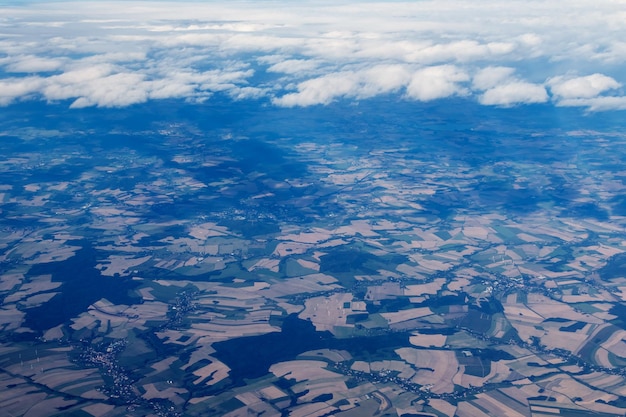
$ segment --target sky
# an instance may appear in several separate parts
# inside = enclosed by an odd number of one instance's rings
[[[356,101],[394,93],[400,100],[425,101],[461,97],[484,105],[510,107],[539,103],[579,108],[586,112],[626,109],[626,0],[561,1],[525,0],[319,1],[277,1],[135,2],[93,1],[65,2],[0,2],[0,107],[28,100],[67,104],[70,108],[95,107],[123,107],[152,100],[173,99],[202,103],[219,93],[237,100],[264,100],[272,106],[297,107],[324,105],[340,100]]]

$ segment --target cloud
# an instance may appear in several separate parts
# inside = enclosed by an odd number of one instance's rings
[[[267,68],[267,72],[274,72],[288,74],[296,74],[304,72],[308,72],[318,67],[320,63],[316,60],[294,59],[287,59],[287,60],[280,62],[274,64]]]
[[[585,98],[577,98],[565,99],[558,102],[556,106],[567,107],[586,107],[588,111],[594,112],[601,111],[605,111],[626,110],[626,96],[599,96],[601,97]]]
[[[452,65],[436,66],[421,69],[412,73],[406,65],[382,65],[358,71],[345,71],[331,74],[301,82],[297,87],[297,92],[287,94],[274,100],[275,104],[288,107],[321,104],[327,104],[340,97],[363,99],[382,94],[399,91],[404,88],[408,98],[423,101],[428,101],[458,95],[466,95],[469,91],[459,83],[469,80],[469,76],[463,71]]]
[[[191,83],[185,82],[181,80],[176,81],[169,79],[162,79],[160,80],[152,81],[147,89],[149,91],[148,96],[152,99],[182,98],[194,96],[195,86]]]
[[[5,72],[16,73],[30,73],[49,72],[57,70],[62,67],[64,61],[61,59],[53,59],[29,55],[23,55],[21,56],[13,57],[10,62],[5,68]]]
[[[493,56],[505,55],[513,51],[515,47],[514,44],[506,42],[493,42],[484,44],[473,40],[461,40],[453,42],[436,44],[417,50],[408,56],[408,59],[413,62],[426,63],[435,63],[455,61],[458,62],[467,62],[486,58]]]
[[[553,96],[552,98],[556,105],[560,107],[584,107],[589,111],[626,110],[626,96],[620,95],[621,91],[622,83],[609,76],[599,73],[595,73],[587,76],[577,76],[567,75],[550,78],[547,83]]]
[[[511,79],[516,69],[509,67],[488,67],[478,71],[474,76],[472,83],[472,88],[479,90],[486,90],[494,87],[506,80]]]
[[[406,92],[408,97],[422,101],[428,101],[447,97],[455,95],[464,95],[468,94],[468,90],[459,83],[468,81],[469,77],[467,73],[452,65],[445,65],[425,68],[414,73]]]
[[[287,94],[279,98],[273,100],[275,104],[286,107],[303,106],[307,106],[319,104],[328,104],[338,97],[344,96],[354,91],[357,84],[355,80],[355,74],[352,72],[340,72],[305,81],[300,83],[297,88],[299,92]]]
[[[27,77],[25,78],[11,78],[3,80],[0,80],[0,105],[5,106],[20,98],[26,98],[31,95],[32,95],[38,91],[44,83],[40,77]]]
[[[519,79],[515,74],[515,69],[510,67],[501,67],[488,67],[477,71],[472,80],[472,86],[475,90],[484,91],[479,97],[479,102],[484,105],[507,106],[522,104],[544,103],[548,101],[548,95],[544,86],[540,84],[532,83]]]
[[[494,0],[406,1],[364,2],[341,0],[334,2],[302,2],[214,1],[201,5],[192,1],[124,2],[124,9],[116,2],[97,0],[86,2],[40,2],[1,8],[0,71],[0,106],[27,99],[54,101],[69,100],[73,106],[121,106],[169,97],[201,102],[218,92],[237,100],[265,97],[281,107],[326,104],[341,98],[359,100],[393,92],[404,98],[427,101],[459,95],[486,105],[508,106],[549,101],[547,87],[556,106],[581,105],[594,111],[609,108],[622,109],[621,87],[626,80],[626,51],[624,13],[621,3],[572,0],[565,9],[558,2],[538,1],[529,6],[527,2]],[[583,77],[572,76],[563,69],[591,74]]]
[[[273,100],[275,104],[286,107],[305,106],[320,104],[328,104],[337,98],[344,97],[363,99],[386,93],[396,91],[405,86],[410,79],[411,75],[407,68],[401,65],[380,65],[367,69],[356,71],[343,71],[304,81],[298,84],[297,92],[287,94]]]
[[[356,95],[357,98],[368,98],[377,95],[397,91],[406,86],[411,78],[411,73],[408,67],[403,65],[380,65],[364,70],[360,74],[360,88]]]
[[[541,37],[536,34],[532,33],[525,33],[523,34],[518,36],[517,38],[520,43],[521,44],[525,46],[534,47],[538,46],[542,44],[542,40]]]
[[[480,103],[485,105],[508,106],[520,104],[544,103],[548,101],[548,96],[545,88],[541,85],[520,81],[513,81],[500,85],[496,86],[484,92],[479,99]]]
[[[51,102],[66,100],[73,100],[70,108],[79,108],[92,106],[105,107],[121,107],[144,102],[150,99],[183,98],[193,100],[205,99],[207,94],[222,91],[237,99],[256,98],[267,92],[263,89],[247,86],[247,79],[255,73],[249,69],[238,69],[237,64],[226,70],[190,71],[172,71],[168,68],[158,68],[154,71],[130,71],[124,67],[111,64],[94,64],[69,69],[61,74],[45,77],[29,77],[0,80],[0,105],[8,105],[18,99],[37,96]]]
[[[611,77],[598,73],[592,75],[577,77],[570,77],[560,76],[552,78],[548,82],[552,94],[559,100],[564,100],[582,98],[593,98],[606,91],[620,88],[621,84]]]
[[[49,101],[54,101],[74,99],[71,108],[78,108],[90,106],[111,107],[120,107],[147,101],[148,96],[144,83],[145,75],[137,72],[124,72],[120,69],[110,64],[100,64],[66,71],[62,74],[44,78],[39,93]]]

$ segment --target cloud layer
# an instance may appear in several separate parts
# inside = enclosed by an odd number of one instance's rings
[[[339,99],[360,100],[383,94],[397,94],[400,99],[426,101],[458,96],[486,105],[507,106],[551,102],[558,106],[582,107],[592,111],[626,109],[624,92],[626,52],[626,14],[622,1],[598,2],[571,0],[566,8],[554,1],[503,1],[437,0],[384,2],[319,1],[285,2],[233,1],[197,2],[115,2],[103,1],[52,3],[43,2],[0,8],[0,106],[23,100],[69,101],[72,107],[120,107],[155,99],[176,98],[191,101],[209,100],[214,93],[226,94],[235,99],[263,98],[278,106],[324,105]]]

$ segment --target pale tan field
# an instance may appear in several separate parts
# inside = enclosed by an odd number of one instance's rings
[[[614,394],[623,396],[626,392],[626,378],[618,375],[609,375],[599,372],[591,372],[593,373],[577,376],[577,379],[586,384],[589,384],[602,390],[610,392]]]
[[[146,392],[141,396],[146,399],[168,399],[175,403],[180,403],[182,399],[180,399],[179,395],[184,395],[189,394],[187,390],[183,388],[173,387],[169,387],[162,389],[157,388],[156,384],[151,383],[141,386]]]
[[[284,257],[296,254],[303,254],[309,251],[313,246],[312,244],[296,242],[280,242],[276,247],[271,256]]]
[[[61,282],[51,282],[51,275],[45,275],[30,277],[28,281],[23,281],[23,275],[18,273],[14,274],[2,275],[1,280],[12,286],[9,289],[19,285],[19,290],[16,291],[6,296],[4,300],[5,304],[11,303],[26,299],[30,296],[37,295],[43,295],[41,293],[46,293],[51,294],[48,292],[61,286]]]
[[[337,409],[327,404],[322,402],[312,403],[294,407],[290,409],[290,416],[297,417],[320,417],[328,415]]]
[[[347,293],[341,294],[334,294],[328,297],[318,297],[310,298],[305,301],[305,308],[299,315],[300,318],[310,320],[318,331],[322,331],[327,330],[333,332],[335,326],[355,327],[353,324],[347,324],[347,316],[355,312],[351,307],[351,302],[354,295]],[[348,305],[348,308],[343,306]]]
[[[458,403],[456,411],[456,417],[491,417],[492,414],[484,412],[479,408],[467,401],[463,401]]]
[[[415,334],[409,338],[410,343],[415,346],[424,347],[443,347],[446,343],[447,336],[438,334]]]
[[[519,409],[518,407],[508,406],[503,402],[501,398],[495,398],[487,393],[482,393],[477,395],[477,399],[472,401],[472,403],[478,405],[483,409],[488,411],[488,415],[495,416],[520,417],[526,417],[527,415],[525,409]]]
[[[266,387],[259,390],[259,394],[261,395],[261,398],[269,400],[275,400],[281,398],[283,398],[287,396],[287,394],[274,385],[271,385]]]
[[[319,271],[320,267],[319,263],[314,262],[305,260],[303,259],[298,259],[297,262],[299,264],[304,268],[311,269],[309,270]]]
[[[151,368],[155,370],[154,372],[146,374],[146,376],[152,376],[160,373],[165,371],[170,368],[170,366],[178,359],[175,357],[169,357],[157,362],[150,365]]]
[[[258,260],[255,264],[248,268],[249,272],[258,269],[265,269],[269,270],[273,272],[279,272],[279,265],[281,260],[277,258],[275,259],[267,258]]]
[[[50,262],[58,262],[66,260],[73,256],[80,247],[76,246],[67,245],[66,241],[60,240],[44,240],[26,239],[18,246],[13,250],[5,252],[5,256],[12,254],[18,254],[24,258],[24,264],[33,265]]]
[[[96,403],[98,404],[93,404],[83,407],[82,410],[90,414],[95,417],[102,417],[113,410],[116,406],[102,403]]]
[[[538,314],[546,318],[557,317],[575,321],[580,321],[597,324],[601,324],[602,321],[586,314],[581,313],[577,311],[572,307],[567,304],[556,301],[540,294],[533,293],[528,295],[527,301],[526,305]]]
[[[338,379],[343,380],[344,376],[330,371],[326,369],[327,364],[323,361],[309,360],[296,360],[273,364],[270,368],[270,372],[279,377],[289,375],[289,379],[294,379],[299,382],[305,381],[330,380]]]
[[[239,337],[251,336],[269,333],[278,331],[280,330],[266,323],[260,323],[240,324],[233,320],[225,320],[219,323],[212,322],[201,322],[193,324],[193,329],[189,332],[198,332],[205,336],[213,337],[213,341],[224,340]],[[166,333],[159,333],[164,335]]]
[[[429,257],[424,256],[420,254],[413,254],[409,255],[410,259],[418,264],[417,269],[422,273],[431,274],[438,271],[446,271],[453,267],[453,264]]]
[[[454,352],[450,351],[430,350],[420,350],[412,348],[400,348],[395,351],[404,361],[414,366],[416,370],[416,375],[411,379],[416,383],[430,387],[430,391],[437,393],[448,393],[453,391],[453,379],[459,370],[459,365]]]
[[[411,277],[417,279],[425,279],[426,277],[423,273],[419,266],[415,265],[403,264],[401,264],[396,267],[396,271],[403,275]]]
[[[397,312],[389,313],[381,313],[381,316],[385,318],[388,322],[391,325],[403,322],[412,319],[424,317],[433,314],[431,310],[427,307],[423,307],[419,308],[415,308],[403,310]]]
[[[294,391],[305,394],[301,397],[303,402],[311,401],[320,395],[332,393],[334,397],[341,398],[348,389],[344,382],[345,377],[337,375],[339,376],[337,378],[328,380],[318,380],[302,382],[294,386]]]
[[[621,358],[626,358],[626,331],[621,329],[616,331],[602,344],[602,348]]]
[[[454,417],[457,411],[457,406],[453,405],[448,402],[444,400],[434,398],[429,400],[430,405],[435,409],[448,417]]]
[[[490,228],[482,226],[466,226],[462,228],[462,232],[466,237],[471,239],[488,240],[489,234],[495,234],[495,231]]]
[[[386,299],[392,299],[397,297],[403,295],[403,290],[398,283],[392,282],[388,282],[378,285],[368,286],[366,295],[364,297],[366,301],[376,301]]]
[[[349,226],[343,226],[333,230],[333,234],[341,236],[343,235],[348,236],[354,236],[358,235],[364,237],[376,237],[381,236],[373,230],[373,226],[370,221],[366,220],[352,220]]]
[[[280,240],[285,240],[294,242],[298,243],[317,244],[329,240],[336,235],[332,232],[321,228],[313,228],[311,232],[302,232],[295,234],[287,234],[283,235],[278,238]]]
[[[463,289],[468,285],[470,284],[470,279],[463,277],[458,278],[458,277],[452,281],[447,283],[447,286],[448,290],[453,291],[458,291]]]
[[[101,274],[106,276],[123,275],[129,274],[131,269],[136,267],[144,263],[152,258],[150,255],[142,257],[136,258],[132,256],[118,255],[110,255],[107,260],[100,264],[95,265],[100,270]]]
[[[518,358],[507,363],[507,364],[511,369],[516,371],[522,375],[526,377],[536,377],[548,374],[552,372],[549,368],[544,366],[548,363],[537,356],[531,354],[531,355],[519,357]]]
[[[589,410],[619,414],[623,413],[623,409],[599,402],[595,401],[600,400],[606,402],[616,400],[617,396],[597,390],[595,390],[585,385],[568,375],[563,374],[559,374],[541,381],[540,385],[544,387],[547,392],[554,392],[560,394],[569,399],[576,397],[583,398],[576,403]]]
[[[446,284],[446,279],[442,278],[438,278],[429,283],[421,284],[417,284],[407,285],[404,290],[404,295],[416,295],[431,294],[435,294]]]
[[[269,288],[264,289],[259,292],[264,296],[270,298],[278,298],[293,294],[311,293],[321,291],[326,291],[337,288],[340,288],[335,278],[325,274],[312,274],[280,282],[280,285],[273,285]]]

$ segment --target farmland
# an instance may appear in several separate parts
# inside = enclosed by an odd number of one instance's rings
[[[86,152],[80,132],[47,154],[38,153],[33,142],[9,149],[11,157],[2,161],[2,174],[22,177],[2,186],[1,282],[0,407],[14,415],[42,416],[52,410],[107,417],[133,412],[142,415],[237,416],[252,413],[274,416],[373,415],[477,416],[498,415],[536,417],[574,412],[578,415],[622,415],[626,405],[625,240],[626,215],[615,200],[626,188],[614,166],[623,162],[626,137],[614,132],[609,147],[602,133],[574,135],[568,129],[554,132],[563,149],[538,151],[535,162],[513,158],[508,148],[495,147],[497,128],[452,137],[438,146],[424,137],[410,147],[365,140],[336,122],[341,136],[254,139],[252,133],[211,131],[210,141],[192,125],[155,122],[152,141],[109,141],[104,133],[90,137],[102,152]],[[507,142],[518,151],[537,152],[522,127]],[[48,170],[58,170],[76,181],[51,178]],[[460,148],[475,153],[471,162],[456,154]],[[254,149],[267,151],[268,160],[256,161]],[[436,123],[419,134],[434,134]],[[129,127],[122,136],[137,139]],[[576,152],[577,164],[565,157]]]

